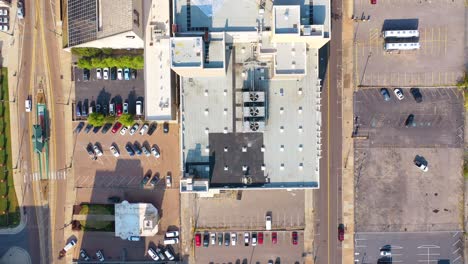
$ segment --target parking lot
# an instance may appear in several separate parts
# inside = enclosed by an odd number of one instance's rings
[[[272,217],[272,229],[281,229],[304,228],[304,193],[302,190],[286,191],[281,190],[265,191],[260,192],[256,191],[243,191],[241,200],[237,200],[235,195],[232,196],[224,195],[219,198],[199,198],[197,204],[196,212],[198,213],[197,218],[197,228],[208,228],[250,230],[265,229],[265,217],[268,211]]]
[[[163,133],[162,123],[158,123],[157,128],[153,135],[146,134],[142,136],[137,133],[131,137],[128,133],[123,136],[118,133],[114,134],[109,130],[105,135],[99,130],[96,134],[91,131],[87,134],[83,130],[75,136],[74,161],[76,196],[76,204],[85,203],[91,203],[102,204],[109,203],[108,198],[112,196],[117,196],[130,202],[143,202],[152,203],[158,210],[160,217],[158,236],[148,237],[139,242],[123,241],[113,233],[93,232],[80,232],[76,235],[82,243],[82,248],[88,251],[89,255],[94,254],[98,249],[102,249],[106,257],[111,260],[121,260],[125,254],[125,260],[150,260],[145,250],[148,245],[155,245],[162,244],[164,233],[168,230],[175,230],[179,229],[179,161],[178,146],[178,124],[169,124],[169,134]],[[157,144],[161,155],[158,160],[153,156],[147,157],[143,154],[139,156],[129,156],[124,147],[127,142],[153,145]],[[92,161],[85,148],[90,143],[99,143],[103,151],[103,155]],[[160,179],[153,188],[148,184],[142,188],[141,181],[146,174],[153,176],[157,175]],[[120,152],[120,157],[114,157],[109,150],[111,144],[117,145]],[[169,174],[172,178],[172,187],[166,187],[165,176]],[[179,252],[178,245],[174,245],[174,253]],[[75,253],[78,258],[78,249]],[[78,122],[73,122],[77,126]]]
[[[453,85],[464,75],[464,39],[460,35],[465,29],[464,19],[465,1],[455,0],[428,1],[424,0],[392,0],[378,1],[374,6],[367,0],[354,1],[354,16],[358,18],[355,24],[354,51],[355,73],[355,86],[430,86]],[[419,29],[419,42],[421,46],[420,50],[386,52],[383,48],[384,42],[380,32],[386,29]],[[363,17],[370,20],[361,21]]]
[[[136,101],[142,101],[144,106],[144,70],[137,70],[136,77],[135,79],[125,80],[112,80],[96,79],[96,69],[90,69],[90,78],[86,81],[83,80],[83,70],[78,68],[74,68],[75,82],[75,101],[77,105],[95,106],[96,104],[100,104],[102,106],[106,105],[108,106],[111,101],[120,104],[127,101],[129,105],[129,113],[134,114],[136,113]]]
[[[369,89],[361,90],[355,93],[355,130],[357,128],[357,136],[369,137],[366,139],[355,140],[355,148],[393,147],[412,148],[419,147],[444,147],[459,148],[463,146],[463,127],[464,123],[463,116],[463,94],[457,89],[420,89],[423,99],[421,103],[416,103],[409,89],[402,89],[405,98],[399,101],[394,94],[392,89],[388,89],[391,95],[390,101],[384,101],[379,89]],[[406,127],[405,122],[410,114],[414,114],[414,126]]]
[[[278,263],[303,263],[302,257],[303,249],[303,233],[298,231],[298,244],[293,246],[292,241],[291,232],[287,231],[277,232],[277,244],[272,244],[271,232],[264,232],[264,241],[262,245],[252,246],[253,245],[245,246],[243,239],[244,232],[234,231],[237,235],[237,242],[236,246],[215,245],[210,245],[207,247],[195,247],[195,257],[196,263],[211,263],[215,264],[220,263],[237,263],[241,264],[254,263],[266,263],[270,260],[275,261]]]
[[[419,263],[423,264],[438,263],[437,260],[450,260],[445,263],[459,264],[463,263],[463,253],[464,243],[463,232],[439,232],[437,233],[355,233],[355,259],[356,263],[379,263],[378,260],[386,260],[391,262],[381,262],[384,263]],[[391,257],[384,257],[380,255],[380,250],[385,246],[390,248]]]

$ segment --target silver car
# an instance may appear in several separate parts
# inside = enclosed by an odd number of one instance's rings
[[[139,127],[139,124],[137,123],[135,123],[130,130],[129,133],[131,136],[135,134],[137,131]]]

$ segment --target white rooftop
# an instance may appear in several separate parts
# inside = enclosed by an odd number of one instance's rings
[[[145,116],[146,120],[174,120],[172,104],[172,95],[171,91],[172,87],[170,63],[169,22],[169,2],[165,1],[144,1],[145,9],[150,11],[145,25],[145,99]],[[161,12],[161,10],[167,10],[167,12]]]
[[[276,50],[275,61],[275,74],[297,74],[306,75],[306,62],[307,56],[305,43],[275,43]]]
[[[131,236],[153,236],[157,234],[158,230],[158,226],[159,218],[158,211],[152,204],[146,203],[136,203],[132,204],[127,201],[123,201],[123,202],[119,204],[115,204],[115,235],[125,240]]]
[[[202,37],[181,37],[177,38],[170,38],[171,54],[171,63],[173,67],[203,67],[203,42]]]
[[[274,6],[273,8],[275,23],[275,34],[298,34],[300,26],[300,6],[297,5],[293,6],[289,6]]]

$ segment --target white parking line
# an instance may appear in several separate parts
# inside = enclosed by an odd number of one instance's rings
[[[455,251],[452,252],[452,254],[456,254],[456,252],[457,252],[462,248],[458,247]]]
[[[457,262],[461,257],[461,255],[459,256],[455,259],[454,258],[453,263]]]
[[[435,245],[424,245],[417,247],[420,249],[425,248],[423,249],[437,248],[441,248],[439,246]]]
[[[454,243],[451,245],[454,246],[458,243],[462,241],[459,239]]]

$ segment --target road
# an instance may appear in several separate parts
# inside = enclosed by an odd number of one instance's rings
[[[326,70],[323,85],[322,99],[323,105],[322,120],[323,142],[325,146],[320,164],[320,188],[315,194],[315,198],[317,211],[316,224],[316,236],[314,240],[315,264],[342,264],[342,252],[341,244],[338,240],[338,226],[342,221],[342,196],[341,192],[342,170],[342,109],[341,98],[342,92],[341,79],[342,31],[341,0],[332,0],[331,42],[320,50],[320,58],[324,60],[326,65],[321,64],[320,67],[326,66]]]

